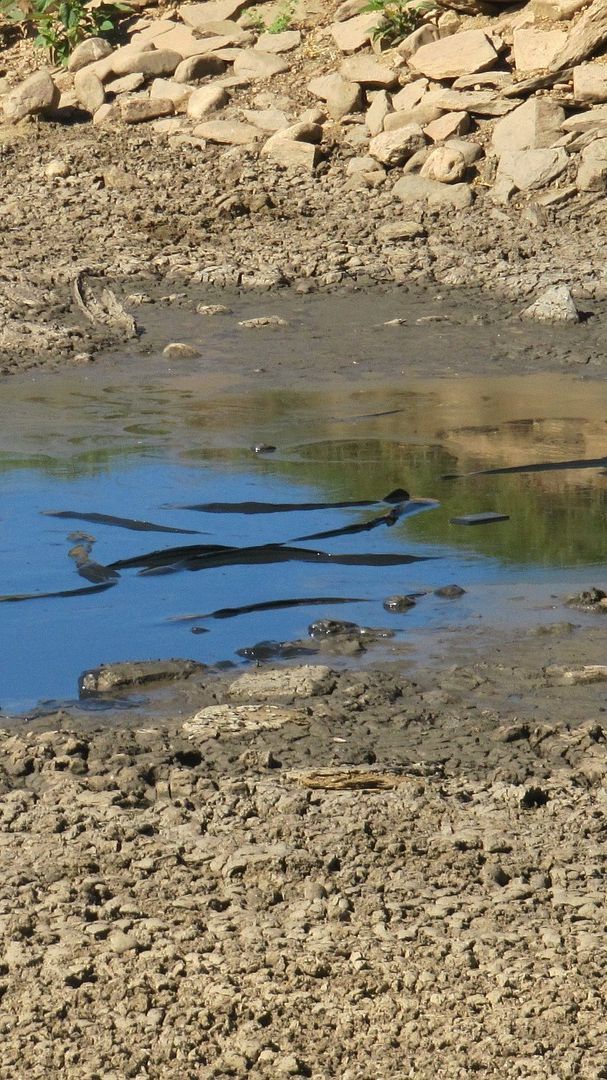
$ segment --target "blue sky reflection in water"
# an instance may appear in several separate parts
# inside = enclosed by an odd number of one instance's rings
[[[209,662],[238,659],[234,650],[267,639],[282,641],[303,637],[311,620],[329,616],[397,630],[404,642],[452,624],[524,624],[566,617],[562,606],[550,611],[550,596],[601,582],[605,553],[605,479],[600,472],[441,479],[444,473],[548,459],[599,455],[603,422],[591,417],[575,426],[568,416],[524,418],[511,393],[502,407],[498,379],[493,386],[494,405],[483,403],[483,423],[476,423],[471,402],[453,405],[462,388],[449,382],[372,392],[366,398],[369,415],[397,405],[401,413],[365,418],[359,397],[260,392],[246,410],[236,393],[201,405],[196,395],[155,392],[154,404],[127,385],[109,395],[91,389],[85,402],[53,392],[46,400],[41,379],[35,402],[15,385],[15,415],[30,419],[11,435],[9,414],[0,450],[0,593],[55,591],[86,586],[69,557],[69,534],[81,532],[95,537],[91,557],[103,565],[160,548],[196,543],[246,545],[277,542],[362,521],[386,511],[386,506],[255,515],[194,513],[170,505],[219,501],[327,502],[379,498],[395,487],[407,487],[417,497],[438,499],[442,505],[387,528],[297,545],[337,553],[406,553],[425,560],[391,568],[290,562],[275,565],[229,566],[151,576],[124,569],[116,586],[99,594],[0,605],[3,647],[0,663],[0,705],[5,712],[23,712],[42,700],[76,697],[78,675],[86,668],[113,661],[178,656]],[[178,622],[177,617],[291,597],[361,597],[365,602],[248,613],[231,619]],[[79,510],[147,520],[175,528],[200,529],[200,537],[131,532],[115,527],[41,516],[43,510]],[[453,603],[425,595],[412,610],[397,616],[383,611],[382,601],[390,594],[434,589],[454,581],[466,588],[466,596]],[[488,526],[460,528],[449,525],[450,516],[489,511],[507,514],[511,520]],[[259,439],[278,445],[277,455],[257,457],[247,448]],[[209,632],[193,635],[192,626],[202,626]]]

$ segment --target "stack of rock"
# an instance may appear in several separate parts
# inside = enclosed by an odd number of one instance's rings
[[[391,182],[395,196],[404,202],[465,209],[479,194],[503,202],[531,191],[548,205],[582,192],[607,189],[607,64],[599,54],[607,37],[607,8],[598,0],[582,11],[580,0],[530,0],[524,7],[489,15],[460,16],[451,10],[429,19],[394,48],[384,49],[376,33],[382,13],[365,11],[366,0],[345,0],[321,30],[288,29],[278,33],[260,32],[244,0],[210,0],[182,5],[176,18],[140,19],[133,25],[129,44],[116,49],[100,38],[86,39],[71,55],[67,73],[42,70],[3,96],[4,119],[16,122],[40,112],[59,121],[72,109],[84,110],[99,128],[152,121],[154,131],[199,146],[246,146],[284,167],[314,171],[329,148],[342,147],[348,186],[373,188]],[[282,96],[265,95],[265,108],[246,108],[250,87],[277,87]]]

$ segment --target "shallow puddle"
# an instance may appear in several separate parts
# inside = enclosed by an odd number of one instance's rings
[[[453,627],[464,633],[508,625],[527,627],[571,617],[561,600],[567,593],[592,584],[604,585],[607,386],[561,376],[423,381],[407,377],[389,385],[323,386],[322,391],[252,388],[251,380],[189,373],[187,364],[167,371],[136,369],[118,374],[87,371],[4,382],[0,442],[0,593],[7,596],[78,591],[75,595],[0,604],[2,639],[0,707],[4,713],[26,712],[42,701],[75,699],[79,673],[100,663],[173,657],[244,664],[237,651],[262,641],[287,642],[305,640],[312,621],[330,618],[394,630],[397,636],[373,648],[373,657],[431,650],[438,633]],[[576,465],[565,469],[477,475],[480,470],[562,462]],[[382,607],[387,596],[418,593],[414,607],[393,614]],[[405,489],[416,503],[391,516],[393,502],[381,502],[393,489]],[[437,596],[433,591],[455,582],[467,591],[456,600]],[[114,570],[106,579],[82,572],[94,564]],[[67,553],[77,545],[85,549],[80,561]],[[132,520],[158,526],[158,532],[143,529]]]

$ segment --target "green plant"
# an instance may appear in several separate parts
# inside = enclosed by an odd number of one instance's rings
[[[70,54],[78,43],[90,36],[105,36],[115,31],[120,14],[130,13],[131,8],[120,0],[0,0],[0,15],[28,30],[36,31],[35,44],[45,49],[53,62],[66,63]]]
[[[271,23],[266,24],[262,14],[258,9],[253,9],[250,16],[250,24],[260,33],[278,34],[286,30],[290,27],[294,12],[295,6],[294,2],[288,2],[283,5]]]
[[[425,20],[427,16],[435,7],[434,3],[428,2],[413,4],[408,0],[371,0],[363,10],[367,12],[377,12],[381,14],[382,18],[373,32],[373,40],[377,40],[391,46],[396,45],[421,25]]]

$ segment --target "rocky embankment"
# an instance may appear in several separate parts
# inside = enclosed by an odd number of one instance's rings
[[[316,1080],[367,1080],[368,1076],[458,1080],[471,1076],[599,1079],[604,1075],[604,963],[605,735],[600,722],[601,682],[587,680],[580,686],[536,665],[540,654],[571,658],[577,647],[566,637],[526,640],[526,662],[511,649],[496,663],[484,661],[407,678],[385,672],[336,673],[324,666],[195,679],[181,718],[163,724],[83,725],[67,714],[0,736],[1,899],[0,1016],[2,1077],[141,1078],[312,1077]],[[585,656],[602,654],[600,631],[582,647]]]
[[[605,273],[595,254],[604,241],[603,197],[607,184],[607,71],[601,53],[607,30],[600,0],[586,6],[554,0],[532,0],[518,9],[491,9],[493,14],[436,13],[393,49],[373,37],[382,13],[364,11],[364,0],[322,5],[303,0],[286,19],[288,28],[275,33],[276,5],[260,4],[253,10],[238,0],[211,0],[161,13],[151,10],[129,22],[128,42],[115,49],[100,39],[88,39],[74,50],[67,69],[39,70],[20,82],[17,77],[36,60],[22,43],[5,51],[0,159],[4,186],[2,307],[5,320],[0,341],[3,352],[81,354],[90,336],[72,301],[70,286],[79,269],[119,279],[141,274],[212,284],[264,288],[290,283],[300,289],[428,278],[452,285],[477,285],[530,300],[545,287],[564,284],[580,297],[605,295]]]

